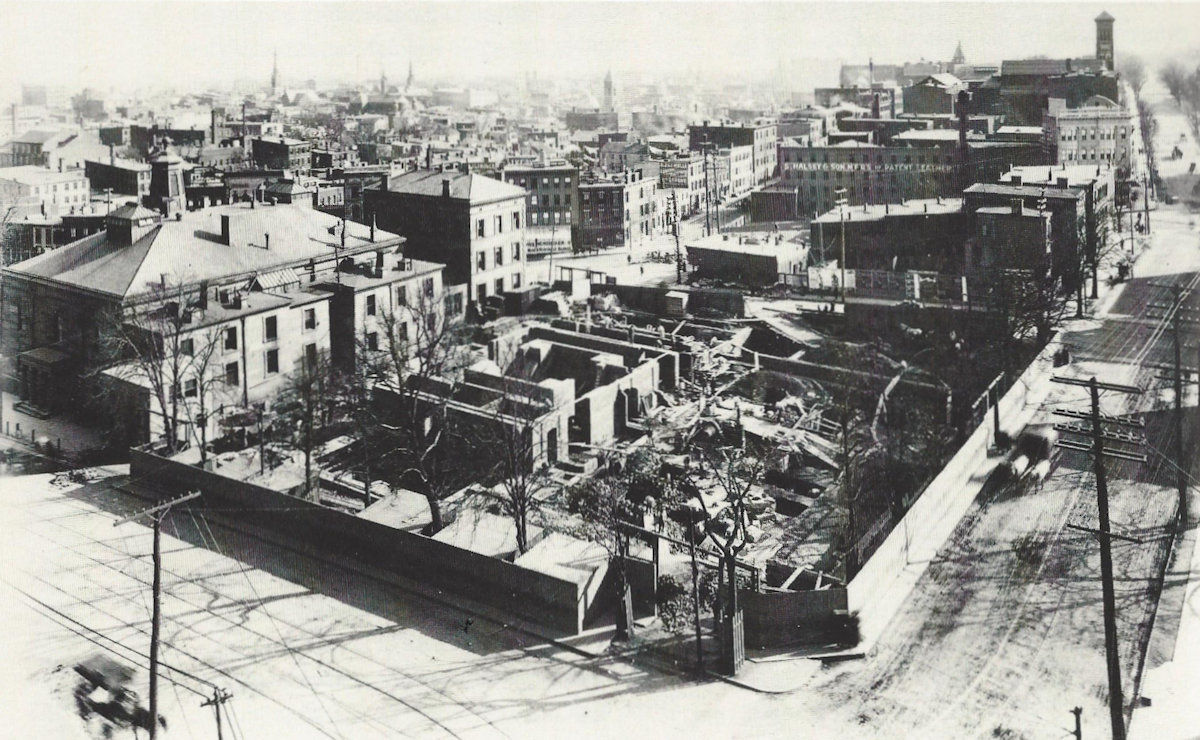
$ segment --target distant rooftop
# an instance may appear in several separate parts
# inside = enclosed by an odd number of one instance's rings
[[[246,203],[182,213],[180,220],[166,220],[145,230],[132,244],[123,244],[106,230],[9,267],[8,271],[73,285],[82,289],[124,298],[142,293],[168,275],[184,281],[216,280],[305,264],[311,259],[330,259],[341,245],[340,219],[310,208],[288,205],[250,207]],[[377,229],[375,242],[370,239],[370,226],[347,221],[344,255],[397,246],[403,242],[398,235]],[[135,220],[159,214],[135,205],[119,209],[112,216]],[[232,244],[227,244],[222,237],[223,217],[228,217]]]
[[[439,171],[433,170],[417,170],[390,177],[387,191],[432,197],[443,197],[445,193],[443,182],[449,181],[449,198],[468,201],[474,204],[486,203],[514,198],[525,198],[527,194],[524,189],[505,182],[474,173],[466,173],[456,170]]]
[[[33,165],[23,165],[14,167],[0,168],[0,179],[11,180],[24,184],[33,185],[76,180],[85,176],[82,169],[74,169],[59,171]]]
[[[901,203],[846,206],[844,210],[844,221],[849,222],[878,221],[887,218],[895,218],[911,216],[937,215],[961,211],[963,202],[961,198],[912,199]],[[829,224],[837,224],[843,220],[843,214],[836,208],[823,214],[816,219],[816,223]]]

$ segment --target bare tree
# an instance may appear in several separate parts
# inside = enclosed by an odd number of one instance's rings
[[[185,304],[189,293],[183,283],[169,283],[164,281],[152,288],[144,299],[133,305],[113,308],[102,317],[99,336],[102,361],[109,374],[131,384],[146,387],[162,418],[164,444],[168,453],[177,452],[181,443],[180,426],[185,411],[182,396],[183,384],[192,360],[185,350],[192,314]]]
[[[838,494],[840,503],[846,514],[845,535],[843,539],[845,576],[847,583],[854,575],[859,567],[857,547],[861,529],[860,520],[864,502],[866,461],[877,447],[870,433],[870,418],[848,388],[835,396],[834,402],[825,414],[837,429]]]
[[[585,539],[600,544],[606,551],[616,573],[617,591],[619,595],[616,627],[618,639],[629,639],[633,623],[631,591],[627,576],[626,559],[629,554],[629,532],[624,528],[626,524],[636,523],[639,505],[630,498],[629,481],[623,476],[610,475],[590,479],[581,484],[572,492],[573,508],[582,518],[583,522],[577,533]]]
[[[395,403],[389,408],[381,427],[386,449],[380,460],[381,472],[390,484],[410,487],[425,496],[430,510],[432,533],[445,526],[441,502],[448,495],[468,483],[472,472],[459,456],[464,447],[459,426],[450,419],[448,407],[463,365],[468,361],[469,353],[465,345],[465,328],[448,320],[437,298],[423,288],[418,296],[410,297],[394,311],[383,313],[378,323],[380,338],[376,369],[380,382],[394,392]]]
[[[1169,61],[1161,67],[1158,74],[1160,80],[1166,87],[1170,95],[1178,104],[1182,104],[1188,76],[1186,69],[1179,63],[1175,61]]]
[[[332,371],[327,353],[320,351],[314,355],[301,358],[296,369],[289,375],[274,405],[274,411],[293,448],[300,450],[304,457],[304,491],[310,495],[312,491],[313,473],[312,456],[322,430],[331,421]]]
[[[540,495],[550,486],[550,463],[543,437],[548,425],[557,424],[556,418],[546,418],[555,412],[551,402],[533,395],[539,387],[523,377],[526,373],[510,366],[509,371],[516,374],[501,376],[497,387],[498,394],[486,419],[476,425],[475,447],[489,450],[491,461],[486,479],[499,494],[501,508],[514,524],[519,553],[525,553],[529,545],[528,528],[529,516],[538,506]]]
[[[199,447],[201,466],[207,462],[208,430],[213,411],[227,400],[235,399],[238,391],[227,383],[219,361],[224,342],[224,334],[219,326],[209,326],[191,333],[180,342],[180,349],[188,358],[183,371],[182,390],[185,402],[184,408],[192,435]],[[203,320],[202,311],[199,318]]]
[[[1138,55],[1124,55],[1121,62],[1118,66],[1120,73],[1131,86],[1135,96],[1140,96],[1140,92],[1146,81],[1146,70],[1144,62]]]

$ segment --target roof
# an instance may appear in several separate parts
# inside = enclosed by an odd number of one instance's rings
[[[1077,186],[1090,185],[1105,174],[1111,174],[1111,169],[1106,165],[1078,165],[1030,166],[1016,166],[1000,176],[1001,182],[1007,182],[1015,175],[1022,178],[1023,183],[1030,184],[1042,184],[1055,185],[1060,178],[1066,178],[1069,186]]]
[[[806,251],[801,232],[778,232],[768,231],[755,234],[713,234],[687,243],[687,249],[714,250],[761,256],[791,257]],[[775,239],[776,236],[783,237],[778,243]]]
[[[1059,75],[1074,72],[1089,71],[1096,72],[1101,71],[1105,68],[1104,61],[1093,58],[1078,58],[1074,59],[1038,59],[1004,60],[1001,65],[1001,76],[1020,75]]]
[[[103,159],[88,159],[84,162],[107,167],[113,167],[130,170],[144,171],[147,172],[151,170],[151,166],[147,163],[123,158],[113,158],[110,162]]]
[[[1078,200],[1083,196],[1076,191],[1040,185],[1022,185],[1018,186],[999,183],[976,183],[965,189],[963,194],[976,194],[995,195],[1011,197],[1045,197],[1052,200]]]
[[[981,213],[995,215],[1018,215],[1024,217],[1039,217],[1048,218],[1051,213],[1022,206],[1020,213],[1014,213],[1013,207],[997,206],[990,206],[976,209],[976,213]]]
[[[158,219],[161,214],[155,211],[138,204],[128,204],[110,212],[109,216],[113,218],[132,220],[139,220],[147,218],[153,218]]]
[[[957,141],[959,137],[959,132],[955,129],[950,128],[942,129],[921,129],[913,128],[901,132],[893,136],[893,141]]]
[[[1096,21],[1115,21],[1114,17],[1106,11],[1102,11],[1100,15],[1095,18]]]
[[[953,74],[945,73],[938,73],[929,75],[916,84],[923,84],[931,80],[939,86],[947,88],[962,84],[961,80]]]
[[[51,182],[74,181],[85,177],[83,169],[74,169],[59,171],[33,165],[23,165],[14,167],[0,168],[0,179],[11,180],[25,184],[34,185]]]
[[[847,206],[842,214],[835,208],[819,216],[813,223],[832,224],[840,223],[844,219],[849,222],[876,221],[891,218],[919,215],[938,215],[957,212],[962,209],[962,198],[942,198],[909,200],[901,203]]]
[[[586,584],[597,573],[607,569],[609,557],[604,547],[596,543],[571,537],[557,532],[552,532],[526,552],[515,559],[513,564],[578,584]]]
[[[446,171],[416,170],[390,178],[387,191],[392,192],[433,197],[443,197],[443,182],[448,180],[450,184],[449,197],[474,203],[484,203],[515,198],[525,198],[527,194],[523,188],[498,180],[473,173],[466,173],[459,171]]]
[[[996,132],[998,134],[1006,133],[1011,134],[1042,134],[1044,129],[1040,126],[1030,125],[1006,125],[998,128]]]
[[[60,132],[56,131],[39,130],[34,129],[14,138],[12,142],[18,143],[39,144],[43,144],[53,140],[60,136]]]
[[[329,258],[342,239],[335,233],[341,219],[310,208],[292,205],[260,206],[254,209],[243,203],[184,213],[180,220],[167,220],[150,229],[131,246],[109,240],[106,230],[8,267],[9,272],[51,280],[123,299],[141,293],[151,284],[158,284],[164,274],[186,281],[213,280],[279,269],[317,259]],[[348,253],[397,244],[399,235],[377,229],[375,242],[370,241],[370,227],[348,221],[346,243]],[[221,241],[222,216],[229,216],[238,234],[271,236],[269,249],[255,242],[230,246]]]

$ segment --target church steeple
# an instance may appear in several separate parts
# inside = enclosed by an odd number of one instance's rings
[[[951,64],[956,65],[965,64],[965,56],[962,49],[961,42],[960,40],[957,45],[953,56],[951,60]]]
[[[405,91],[408,91],[412,87],[414,80],[413,64],[411,58],[408,67],[408,73],[405,85]]]
[[[387,80],[386,73],[381,69],[379,85],[379,90],[380,94],[387,94]]]
[[[273,52],[273,64],[270,87],[271,89],[271,96],[273,97],[276,95],[278,79],[277,50]]]

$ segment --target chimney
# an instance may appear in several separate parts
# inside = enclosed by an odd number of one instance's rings
[[[376,278],[382,277],[384,264],[384,256],[382,251],[376,250],[375,256],[374,273]]]
[[[270,237],[269,232],[264,232],[264,249],[270,250]]]
[[[1020,198],[1016,198],[1012,200],[1011,206],[1012,210],[1012,215],[1022,215],[1023,211],[1023,202]]]
[[[196,307],[202,311],[207,310],[208,304],[208,293],[209,285],[207,280],[201,280],[199,286],[199,293]]]
[[[1057,180],[1057,187],[1065,189],[1069,186],[1069,179],[1066,177],[1058,177]]]
[[[375,243],[376,237],[376,217],[373,212],[371,216],[370,233],[370,241]]]
[[[230,225],[230,214],[222,214],[220,218],[221,224],[221,241],[226,245],[230,245],[231,230]]]
[[[450,193],[451,179],[447,177],[443,177],[442,182],[442,196],[446,198],[450,198]]]
[[[1010,183],[1015,186],[1019,186],[1022,185],[1022,175],[1018,174],[1012,174],[1010,177]]]
[[[109,164],[111,166],[115,165],[115,159],[114,144],[110,143],[108,145],[110,161]]]

